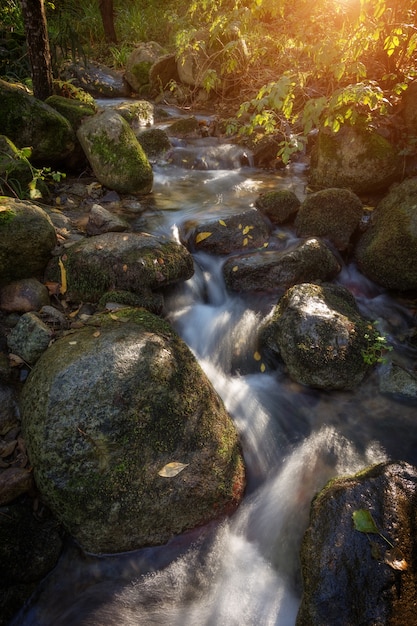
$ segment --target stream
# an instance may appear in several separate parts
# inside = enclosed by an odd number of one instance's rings
[[[241,436],[249,481],[243,502],[231,518],[174,538],[166,545],[118,555],[100,556],[85,554],[74,544],[68,544],[55,570],[44,580],[26,608],[12,621],[12,626],[263,626],[294,626],[302,590],[299,557],[300,542],[308,523],[310,499],[332,477],[354,473],[372,463],[399,459],[417,465],[416,406],[379,394],[377,370],[354,392],[317,391],[292,382],[282,370],[262,370],[254,357],[258,329],[277,301],[273,295],[246,297],[226,292],[221,269],[225,258],[196,253],[194,277],[170,290],[166,298],[166,315],[198,359],[230,413]],[[197,164],[209,148],[211,159],[198,168],[181,167],[181,158],[154,165],[154,189],[147,211],[126,214],[134,229],[177,237],[179,224],[191,218],[220,217],[249,208],[261,192],[281,188],[292,189],[302,201],[306,191],[306,165],[300,162],[274,173],[250,167],[250,157],[244,166],[235,146],[209,138],[186,143],[187,150],[195,150]],[[417,359],[416,352],[400,343],[413,321],[406,307],[361,275],[352,264],[343,268],[336,281],[352,290],[362,313],[372,321],[377,320],[394,349],[395,358],[409,364]],[[280,228],[272,235],[283,241],[295,238],[289,228]],[[183,141],[173,151],[185,149]]]

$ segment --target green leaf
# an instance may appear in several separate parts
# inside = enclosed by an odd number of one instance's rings
[[[368,510],[364,509],[360,509],[353,512],[352,516],[354,524],[355,530],[365,533],[370,533],[381,534],[371,514]]]

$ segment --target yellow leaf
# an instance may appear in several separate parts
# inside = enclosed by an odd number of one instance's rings
[[[61,276],[61,283],[60,292],[61,294],[65,294],[67,290],[67,280],[66,271],[63,263],[60,257],[58,260]]]
[[[261,360],[261,356],[259,352],[256,351],[253,356],[256,361],[260,361]]]
[[[236,264],[234,267],[233,265],[232,271],[234,272],[238,271],[239,268]]]
[[[269,244],[268,242],[265,242],[263,245],[264,248],[267,248]]]
[[[93,334],[93,338],[94,337],[96,338],[100,336],[101,332],[97,330],[97,332],[96,330]]]
[[[265,364],[263,362],[260,367],[260,371],[263,373],[265,372],[266,368]]]
[[[242,232],[243,232],[244,235],[248,234],[250,231],[254,229],[254,226],[245,226]]]
[[[195,243],[197,244],[211,236],[213,234],[210,232],[201,232],[196,236]]]
[[[244,238],[243,242],[243,246],[247,246],[248,244],[248,238]]]
[[[219,222],[221,225],[226,227],[227,225],[224,220],[220,219]]]
[[[167,477],[169,478],[174,477],[186,468],[190,464],[185,464],[178,462],[170,462],[163,467],[157,474],[162,477]]]
[[[127,264],[124,264],[122,270],[123,268],[123,272],[127,272],[128,268]]]

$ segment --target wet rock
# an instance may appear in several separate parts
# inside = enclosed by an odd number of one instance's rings
[[[95,175],[101,184],[120,193],[131,194],[145,194],[151,191],[153,180],[153,172],[148,160],[133,131],[125,120],[118,114],[111,110],[106,110],[101,113],[85,120],[78,130],[77,135],[93,170]]]
[[[373,281],[384,287],[401,291],[413,290],[417,289],[417,178],[411,178],[397,185],[394,185],[373,211],[367,228],[361,237],[355,249],[355,255],[360,271]]]
[[[125,75],[126,80],[134,91],[139,94],[144,93],[144,91],[150,89],[150,72],[151,68],[158,59],[166,53],[163,49],[157,42],[146,42],[138,45],[132,52],[126,62]]]
[[[158,94],[169,88],[171,84],[180,82],[179,74],[178,72],[176,54],[167,54],[160,57],[154,62],[149,71],[149,78],[152,94]]]
[[[45,211],[30,202],[2,197],[0,203],[0,285],[5,285],[17,279],[41,276],[56,244],[56,233],[51,221]]]
[[[391,395],[397,398],[405,400],[417,401],[417,373],[414,371],[408,370],[394,363],[389,363],[380,369],[379,376],[379,388],[381,393]]]
[[[193,222],[187,222],[181,226],[181,239],[190,250],[202,251],[212,254],[228,254],[234,251],[264,247],[269,242],[270,228],[266,221],[256,209],[250,209],[241,213],[205,221],[197,224]]]
[[[33,489],[33,473],[28,469],[13,467],[8,467],[10,468],[0,470],[0,507],[11,502],[21,495],[27,492],[31,489]]]
[[[169,136],[180,137],[182,138],[187,137],[192,137],[199,136],[200,132],[200,128],[198,120],[194,115],[189,117],[184,117],[173,122],[166,128],[166,130]]]
[[[363,215],[363,206],[361,201],[354,193],[347,189],[330,188],[308,195],[299,208],[295,221],[296,234],[300,237],[320,237],[328,239],[338,250],[343,251],[348,248],[351,238],[359,226],[360,221]]]
[[[295,193],[289,190],[281,189],[282,190],[270,191],[261,194],[257,199],[255,203],[256,208],[270,219],[273,224],[279,225],[285,223],[295,216],[301,204],[301,203]]]
[[[151,128],[143,131],[138,134],[138,139],[148,158],[155,158],[161,156],[169,150],[172,146],[166,131],[158,128]]]
[[[97,302],[104,293],[110,290],[121,290],[142,293],[144,289],[155,290],[190,278],[193,274],[193,259],[184,246],[173,241],[143,233],[116,233],[112,232],[81,240],[68,248],[63,259],[67,280],[69,298],[75,301]],[[49,266],[47,274],[53,280],[59,279],[60,271],[58,265],[58,259],[54,259]]]
[[[97,235],[109,232],[124,232],[130,229],[129,225],[125,220],[98,204],[93,204],[90,211],[86,227],[86,231],[89,236]]]
[[[312,503],[309,527],[306,532],[301,552],[304,592],[296,622],[297,626],[322,626],[327,623],[336,626],[351,626],[355,624],[383,624],[387,626],[399,626],[415,623],[415,607],[417,602],[416,537],[417,469],[405,463],[385,463],[373,467],[352,477],[333,480],[322,490]],[[370,534],[356,530],[352,517],[354,512],[364,510],[371,514],[377,528],[388,540],[392,546],[378,534]],[[406,561],[405,569],[401,569],[401,561]]]
[[[144,308],[153,313],[159,315],[163,312],[164,299],[162,294],[145,289],[140,293],[134,293],[126,291],[110,291],[105,293],[100,299],[98,305],[98,309],[105,309],[109,310],[118,309],[126,306],[131,307]]]
[[[0,288],[0,309],[7,312],[22,312],[39,311],[44,306],[49,304],[49,293],[47,287],[34,278],[28,278],[13,282]]]
[[[307,386],[325,389],[353,389],[362,381],[370,366],[365,363],[363,355],[372,343],[375,333],[371,324],[360,315],[354,298],[346,288],[330,284],[299,284],[289,289],[275,307],[272,318],[266,323],[262,331],[261,340],[266,350],[282,358],[292,379]]]
[[[59,162],[72,152],[75,142],[75,135],[68,120],[47,104],[33,97],[20,85],[13,84],[0,80],[0,118],[2,122],[2,134],[6,135],[18,148],[32,146],[32,158],[35,163],[40,162],[42,166]]]
[[[386,139],[376,131],[370,131],[359,124],[352,126],[344,124],[337,134],[323,128],[319,131],[317,144],[312,154],[310,168],[309,181],[312,187],[320,189],[337,187],[342,188],[347,188],[358,194],[379,191],[385,189],[400,176],[402,163],[399,158],[395,147]]]
[[[265,250],[244,255],[233,256],[226,261],[223,267],[223,274],[227,288],[233,291],[242,292],[252,292],[278,290],[282,292],[297,283],[310,282],[317,280],[330,280],[340,271],[341,267],[335,256],[324,243],[316,239],[310,239],[297,245],[290,249],[282,251],[274,250]]]
[[[0,381],[0,404],[1,408],[0,413],[0,436],[4,435],[17,426],[19,422],[19,415],[17,399],[14,392],[11,387],[5,384]]]
[[[27,498],[21,498],[16,501],[0,508],[0,561],[2,565],[0,569],[0,626],[6,626],[14,615],[30,597],[44,576],[51,571],[56,564],[62,549],[62,534],[56,521],[46,511],[34,513],[31,499]]]
[[[122,116],[128,123],[134,131],[136,131],[143,127],[151,125],[154,123],[154,107],[152,103],[145,100],[129,102],[124,102],[111,108]]]
[[[34,313],[29,312],[22,315],[19,321],[11,332],[8,338],[8,346],[11,353],[17,355],[30,365],[35,363],[46,349],[53,337],[53,331]]]
[[[244,469],[236,430],[222,403],[188,348],[165,321],[141,309],[123,310],[93,317],[88,326],[53,343],[33,369],[24,387],[21,406],[23,430],[37,485],[44,500],[69,531],[86,550],[96,552],[116,552],[165,542],[172,536],[233,510],[243,495]],[[170,463],[180,463],[180,472],[170,472]]]
[[[85,64],[73,63],[65,65],[61,70],[61,78],[69,81],[76,86],[84,90],[96,98],[105,98],[128,97],[131,95],[131,89],[123,76],[123,72],[117,71],[100,64],[91,62]]]

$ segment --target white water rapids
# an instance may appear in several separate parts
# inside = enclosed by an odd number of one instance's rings
[[[248,493],[235,515],[226,521],[173,540],[166,546],[106,557],[81,554],[77,548],[70,545],[54,572],[46,579],[25,610],[16,619],[15,626],[294,626],[301,595],[299,548],[308,520],[311,498],[332,477],[353,473],[366,466],[389,458],[417,463],[416,408],[379,396],[376,377],[372,377],[355,393],[308,390],[290,381],[282,371],[259,371],[259,362],[253,359],[258,328],[275,301],[251,301],[226,293],[221,274],[222,259],[198,254],[194,278],[171,291],[166,300],[167,316],[192,350],[230,411],[241,436],[248,472]],[[175,225],[191,216],[245,210],[262,190],[283,187],[293,189],[302,198],[305,182],[301,167],[281,173],[265,173],[245,166],[236,170],[192,171],[169,165],[155,167],[154,207],[146,214],[131,218],[137,228],[175,233]],[[378,288],[368,282],[352,268],[345,268],[338,281],[353,286],[362,310],[376,319],[383,316],[384,330],[407,323],[407,313]]]

